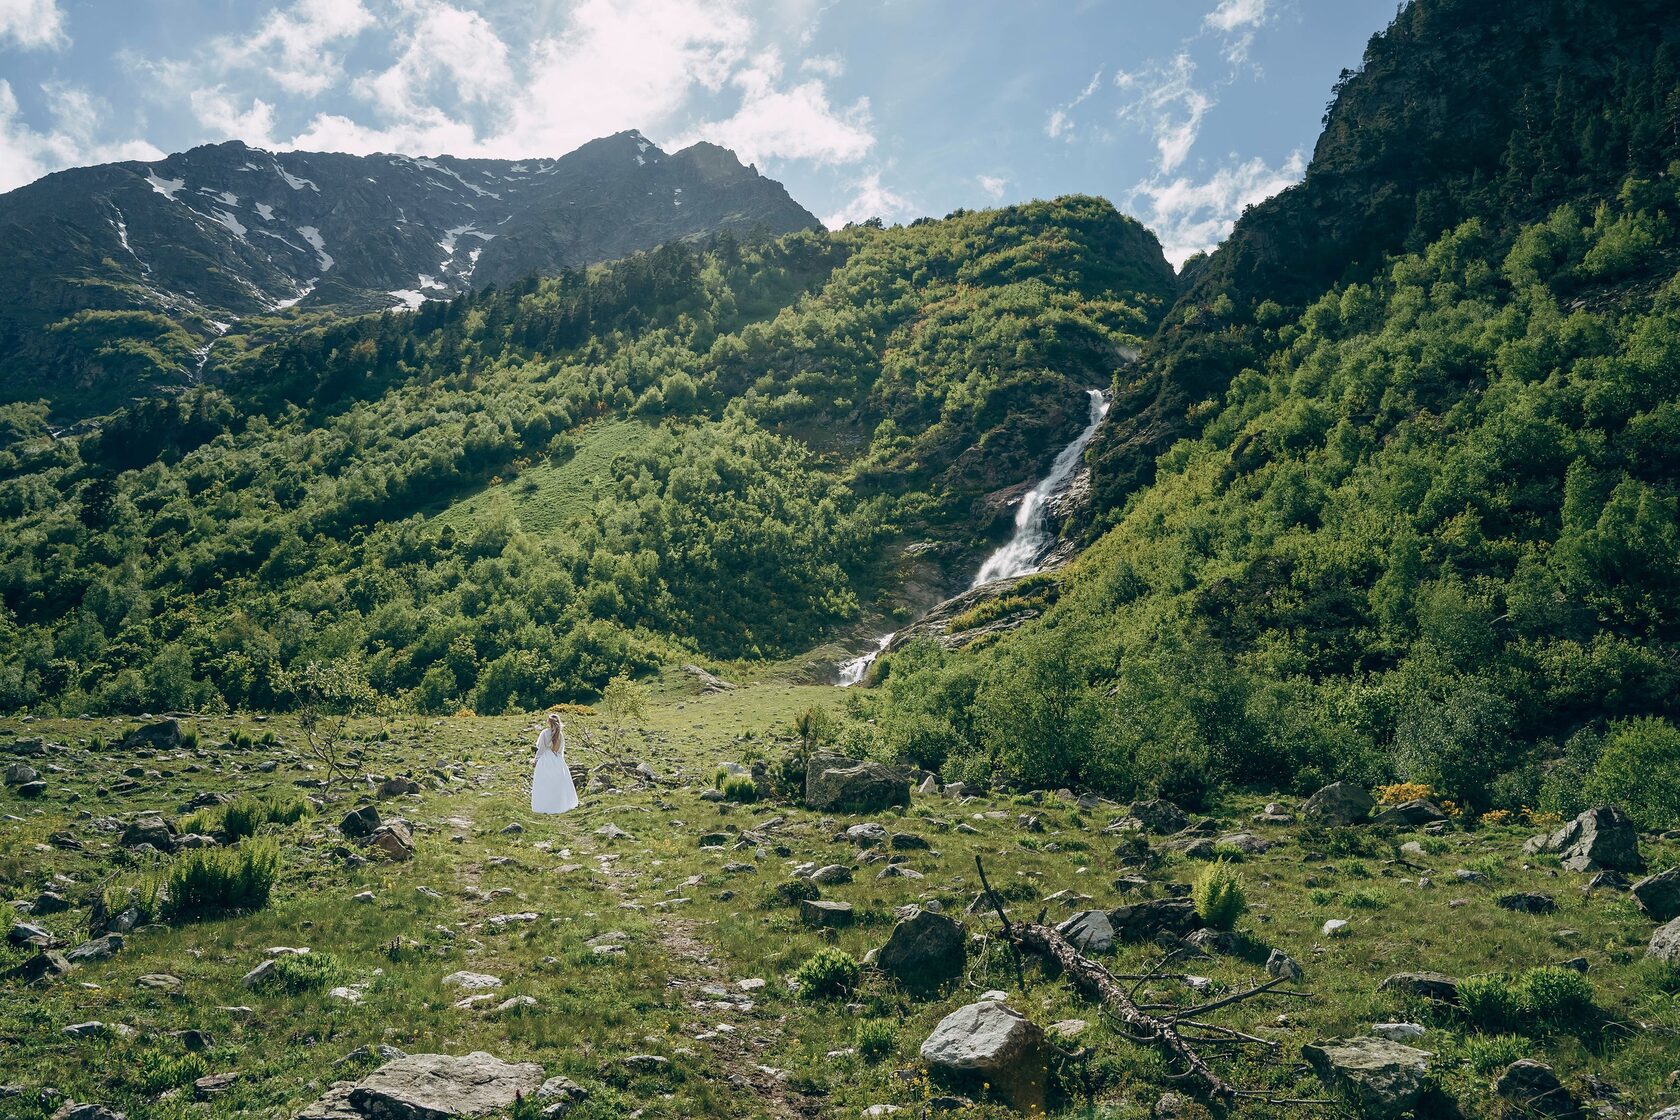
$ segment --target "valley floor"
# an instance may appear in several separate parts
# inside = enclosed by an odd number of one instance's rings
[[[381,1062],[364,1048],[455,1054],[482,1051],[568,1078],[589,1093],[569,1117],[778,1117],[920,1114],[945,1088],[927,1081],[916,1050],[943,1016],[994,988],[1041,1026],[1082,1019],[1053,1109],[1071,1116],[1146,1117],[1173,1083],[1160,1056],[1133,1044],[1058,978],[1028,962],[1025,992],[995,940],[970,952],[965,976],[929,998],[912,997],[868,969],[851,999],[800,1000],[788,979],[816,951],[832,944],[860,959],[887,939],[899,908],[935,900],[971,934],[994,934],[995,918],[967,911],[979,892],[975,856],[1020,917],[1122,906],[1190,881],[1202,865],[1153,839],[1163,858],[1131,892],[1108,825],[1125,810],[1107,802],[1087,811],[1052,793],[958,801],[917,794],[908,813],[826,817],[789,803],[734,804],[701,799],[720,764],[786,755],[795,713],[813,704],[840,705],[838,691],[769,681],[707,695],[686,679],[667,681],[621,752],[653,769],[653,783],[603,770],[617,789],[586,792],[582,809],[560,818],[533,817],[526,798],[535,721],[528,717],[398,720],[382,742],[367,727],[357,773],[413,776],[421,792],[377,800],[380,815],[412,822],[415,852],[408,862],[363,861],[335,826],[371,790],[305,791],[326,803],[297,824],[277,828],[283,864],[270,906],[246,916],[133,930],[117,953],[39,988],[3,981],[0,1016],[0,1114],[46,1118],[67,1100],[103,1103],[131,1117],[296,1116],[339,1080],[356,1080]],[[1265,979],[1265,953],[1277,947],[1304,965],[1303,997],[1239,1004],[1219,1021],[1277,1044],[1273,1057],[1227,1068],[1233,1080],[1298,1098],[1324,1095],[1300,1058],[1303,1042],[1366,1033],[1374,1022],[1418,1021],[1439,1079],[1469,1116],[1498,1115],[1492,1080],[1515,1057],[1544,1058],[1585,1102],[1635,1118],[1680,1101],[1680,1015],[1669,974],[1642,960],[1653,926],[1622,891],[1583,891],[1588,878],[1520,850],[1532,828],[1514,826],[1430,835],[1253,823],[1267,797],[1238,796],[1213,809],[1223,831],[1255,834],[1269,846],[1237,863],[1250,901],[1240,953],[1186,962],[1215,994]],[[23,915],[71,947],[86,940],[90,898],[145,871],[122,853],[112,824],[151,810],[173,817],[198,792],[293,794],[316,778],[294,719],[185,719],[199,743],[137,756],[89,746],[135,725],[124,719],[0,723],[0,749],[19,736],[47,739],[41,796],[0,795],[0,884],[14,901],[51,889],[71,903],[62,913]],[[1519,970],[1584,957],[1604,1028],[1522,1036],[1477,1034],[1454,1012],[1406,1003],[1377,985],[1389,973],[1426,970],[1459,976]],[[804,926],[798,901],[778,893],[802,864],[850,866],[852,882],[821,886],[821,897],[852,904],[856,924],[830,933]],[[305,948],[329,966],[295,991],[247,987],[241,979],[280,946]],[[888,853],[836,837],[866,819],[928,843],[902,842],[904,876],[879,877]],[[613,739],[597,716],[567,715],[574,771],[602,763]],[[1519,890],[1553,895],[1557,911],[1533,915],[1499,908],[1495,897]],[[1116,973],[1142,971],[1160,955],[1152,945],[1122,945],[1107,962]],[[1645,842],[1652,869],[1680,863],[1680,840]],[[445,980],[461,971],[500,979],[484,999]],[[276,732],[277,745],[232,746],[237,730]],[[868,1037],[894,1039],[886,1054],[858,1052],[860,1023]],[[1145,989],[1164,1002],[1186,998],[1178,980]],[[1007,1112],[971,1088],[979,1116]],[[195,1091],[198,1078],[230,1072],[238,1078]],[[24,961],[29,950],[6,946],[0,968]],[[1327,919],[1350,921],[1340,937],[1321,933]]]

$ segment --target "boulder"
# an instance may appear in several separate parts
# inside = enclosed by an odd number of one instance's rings
[[[26,984],[49,983],[67,975],[73,966],[66,955],[50,950],[41,950],[34,956],[0,974],[0,978],[19,980]]]
[[[1181,936],[1198,927],[1201,923],[1189,898],[1161,898],[1120,907],[1108,912],[1108,917],[1116,939],[1125,942],[1153,940],[1163,934]]]
[[[908,807],[910,802],[909,783],[897,772],[879,763],[855,760],[834,756],[819,756],[812,759],[807,768],[805,799],[809,807],[820,810],[875,812],[894,806]]]
[[[195,1100],[206,1101],[232,1089],[239,1079],[237,1071],[208,1075],[198,1078],[193,1085]]]
[[[1426,799],[1419,798],[1406,801],[1387,808],[1370,819],[1371,824],[1402,828],[1420,828],[1427,825],[1448,820],[1447,814],[1438,806]]]
[[[1657,928],[1652,935],[1647,951],[1647,957],[1669,962],[1680,963],[1680,916]]]
[[[1553,896],[1540,892],[1513,892],[1498,896],[1496,903],[1500,908],[1519,913],[1536,914],[1551,913],[1557,911],[1557,902]]]
[[[1168,801],[1159,798],[1132,802],[1128,809],[1128,816],[1139,822],[1143,829],[1162,835],[1169,835],[1180,831],[1189,824],[1189,818],[1179,807]]]
[[[1322,824],[1345,825],[1360,823],[1368,819],[1375,803],[1369,794],[1362,788],[1346,782],[1336,782],[1322,788],[1312,795],[1302,808],[1302,816],[1309,821]]]
[[[1078,912],[1054,927],[1084,954],[1099,954],[1112,950],[1115,940],[1115,930],[1107,912],[1102,910],[1089,910]]]
[[[489,1116],[511,1107],[518,1098],[537,1092],[544,1083],[543,1068],[533,1063],[509,1063],[482,1052],[473,1052],[461,1057],[435,1054],[408,1055],[381,1066],[355,1085],[347,1094],[348,1105],[369,1120],[446,1120]]]
[[[888,836],[888,831],[884,825],[872,821],[848,827],[842,835],[845,840],[861,847],[874,847],[884,842]]]
[[[85,1103],[67,1102],[52,1114],[51,1120],[126,1120],[126,1114],[102,1105]]]
[[[1578,1103],[1549,1066],[1537,1061],[1522,1058],[1508,1066],[1495,1083],[1495,1091],[1522,1116],[1547,1118],[1551,1120],[1583,1120],[1583,1114]]]
[[[4,785],[9,786],[20,786],[37,780],[39,776],[36,770],[20,761],[7,766],[4,772]]]
[[[1352,1037],[1303,1045],[1302,1054],[1325,1085],[1346,1095],[1362,1115],[1377,1120],[1399,1117],[1409,1112],[1431,1086],[1428,1052],[1375,1036]]]
[[[183,980],[171,974],[161,973],[140,975],[135,982],[137,987],[165,994],[178,994],[184,989]]]
[[[811,872],[809,878],[813,883],[824,884],[842,884],[851,882],[854,874],[849,866],[838,864],[832,864],[820,867]]]
[[[817,927],[840,928],[849,927],[853,921],[854,915],[852,906],[848,903],[809,899],[801,900],[801,918],[805,925]]]
[[[106,960],[115,955],[123,946],[124,940],[121,934],[112,932],[89,940],[67,951],[65,955],[67,960],[74,965]]]
[[[126,734],[116,745],[115,750],[125,752],[140,748],[171,750],[181,747],[185,742],[178,720],[166,719],[144,725]]]
[[[370,836],[380,825],[381,821],[377,808],[371,805],[367,805],[358,808],[345,815],[339,823],[340,832],[346,837],[358,839]]]
[[[1666,871],[1646,877],[1634,883],[1630,890],[1640,910],[1655,921],[1666,922],[1680,916],[1680,865]]]
[[[1273,948],[1265,964],[1267,973],[1271,976],[1284,979],[1291,983],[1298,983],[1304,978],[1304,970],[1299,963],[1281,950]]]
[[[411,779],[400,776],[387,779],[378,785],[375,792],[379,798],[388,798],[420,793],[420,785]]]
[[[43,797],[47,791],[47,783],[41,779],[24,783],[16,787],[16,792],[20,798],[31,799]]]
[[[1429,972],[1406,972],[1389,975],[1379,985],[1379,991],[1393,991],[1405,996],[1426,999],[1453,1005],[1459,1004],[1458,983],[1456,979],[1439,973]]]
[[[415,850],[411,834],[403,824],[393,821],[382,824],[367,838],[366,847],[381,858],[393,861],[405,861],[412,858]]]
[[[1627,816],[1613,806],[1598,806],[1585,811],[1549,835],[1532,837],[1524,846],[1525,854],[1557,853],[1566,869],[1578,872],[1612,870],[1628,872],[1642,870],[1643,864],[1639,849],[1637,828]]]
[[[1043,1032],[1026,1017],[998,1000],[986,1000],[960,1008],[943,1018],[920,1047],[920,1056],[936,1073],[965,1085],[985,1083],[1020,1112],[1043,1113],[1049,1060]]]
[[[121,847],[131,848],[146,844],[162,852],[173,852],[177,846],[178,838],[172,826],[159,815],[150,814],[141,816],[125,828],[119,840]]]
[[[875,965],[908,989],[921,990],[934,988],[962,974],[967,958],[966,940],[962,926],[948,916],[918,909],[913,915],[898,922],[877,955]]]

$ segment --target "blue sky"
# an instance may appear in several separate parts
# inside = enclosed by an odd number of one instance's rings
[[[1241,209],[1301,177],[1333,82],[1395,13],[1395,0],[454,0],[0,0],[0,191],[69,165],[159,155],[230,137],[267,148],[526,157],[558,155],[593,137],[635,127],[669,150],[703,138],[733,147],[831,225],[878,215],[889,221],[1073,192],[1100,193],[1156,230],[1174,262],[1221,239]]]

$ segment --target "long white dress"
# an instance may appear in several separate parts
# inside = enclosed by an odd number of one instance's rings
[[[566,812],[577,807],[579,801],[565,757],[565,734],[561,729],[558,753],[550,748],[553,738],[553,730],[545,727],[537,742],[537,755],[534,768],[531,799],[532,809],[535,813],[556,814]]]

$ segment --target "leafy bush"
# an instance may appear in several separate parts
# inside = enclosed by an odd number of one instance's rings
[[[1587,784],[1595,799],[1619,806],[1643,829],[1656,831],[1680,826],[1680,730],[1662,718],[1647,718],[1618,723],[1606,741]]]
[[[1473,1034],[1459,1041],[1457,1051],[1461,1059],[1478,1075],[1488,1076],[1500,1071],[1515,1061],[1528,1056],[1533,1051],[1533,1043],[1529,1040],[1513,1034]]]
[[[301,797],[280,797],[272,795],[264,798],[241,797],[223,808],[220,829],[230,843],[253,835],[265,824],[289,825],[297,822],[310,812],[308,802]]]
[[[1584,1027],[1596,1020],[1598,1015],[1592,987],[1586,977],[1573,970],[1556,966],[1543,966],[1530,969],[1523,973],[1518,982],[1518,1001],[1522,1013],[1542,1030]]]
[[[155,1096],[185,1086],[208,1073],[203,1059],[196,1053],[171,1053],[155,1050],[144,1050],[132,1059],[136,1085],[139,1091],[146,1096]]]
[[[854,990],[861,978],[861,969],[858,963],[849,953],[830,947],[821,949],[799,966],[795,974],[795,985],[800,998],[808,1000],[840,996]]]
[[[1231,930],[1246,911],[1247,904],[1239,873],[1226,860],[1218,860],[1202,868],[1193,884],[1192,897],[1196,913],[1208,927],[1218,930]]]
[[[889,1019],[874,1018],[860,1021],[856,1028],[856,1046],[860,1055],[868,1062],[878,1062],[893,1052],[897,1045],[898,1033],[896,1023]]]
[[[288,994],[298,994],[322,989],[333,985],[343,978],[345,971],[333,954],[322,952],[283,955],[274,959],[274,966],[263,980],[263,987],[272,987]]]
[[[1520,1002],[1510,977],[1502,974],[1467,977],[1460,981],[1458,988],[1459,1000],[1467,1017],[1476,1028],[1487,1033],[1501,1033],[1519,1027]]]
[[[232,848],[204,848],[190,851],[173,862],[166,873],[167,915],[171,920],[187,920],[259,909],[266,905],[279,868],[279,849],[272,843],[254,840]]]
[[[1347,906],[1355,909],[1378,910],[1388,907],[1390,901],[1389,897],[1381,891],[1366,887],[1356,889],[1348,893],[1344,901]]]
[[[726,778],[721,787],[721,791],[726,799],[733,802],[748,803],[756,801],[759,796],[759,788],[752,778],[740,774]]]

